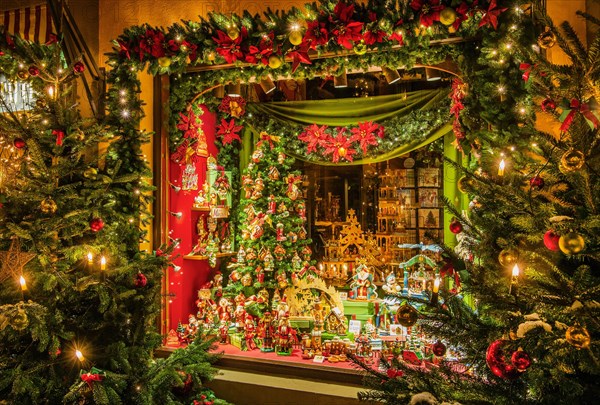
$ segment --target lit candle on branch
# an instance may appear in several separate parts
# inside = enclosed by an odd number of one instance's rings
[[[23,301],[25,301],[28,296],[28,289],[25,278],[21,275],[19,280],[21,288],[21,293]]]
[[[100,270],[102,271],[106,270],[106,265],[107,261],[105,257],[103,255],[100,260]]]
[[[439,292],[440,280],[437,276],[434,280],[432,292],[431,303],[431,305],[437,305],[438,301]]]
[[[505,168],[505,163],[504,159],[502,159],[499,164],[498,172],[498,176],[504,176]]]
[[[75,350],[75,355],[80,362],[84,362],[85,360],[85,358],[81,351],[78,349]]]
[[[88,265],[92,265],[93,263],[93,254],[90,252],[88,252],[87,255],[87,261]]]
[[[517,292],[517,284],[520,271],[518,264],[515,264],[512,270],[512,272],[511,283],[509,289],[509,294],[512,294],[516,296]]]

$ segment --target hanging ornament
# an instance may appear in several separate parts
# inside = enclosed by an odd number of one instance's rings
[[[302,44],[303,38],[302,32],[298,30],[295,30],[291,32],[288,38],[291,44],[295,46]]]
[[[29,79],[30,75],[29,74],[26,70],[22,70],[17,72],[17,77],[23,81]]]
[[[445,355],[447,349],[446,348],[445,344],[438,340],[437,342],[432,345],[432,351],[436,356],[440,357]]]
[[[545,98],[541,103],[541,107],[542,111],[552,111],[556,109],[556,104],[554,100],[550,98]]]
[[[226,32],[230,39],[235,41],[239,36],[240,35],[240,31],[237,26],[233,25],[229,27],[228,27]]]
[[[96,168],[92,167],[89,167],[84,170],[83,175],[84,177],[89,179],[94,180],[97,178],[97,174],[98,172]]]
[[[456,219],[453,219],[449,225],[449,230],[454,234],[458,234],[462,232],[463,228],[462,224],[455,218]]]
[[[405,327],[410,327],[414,325],[417,321],[419,317],[419,312],[412,306],[405,301],[402,305],[400,305],[396,313],[396,316],[399,324]]]
[[[23,330],[29,325],[29,321],[28,317],[26,313],[23,309],[19,307],[15,316],[11,318],[10,322],[10,326],[17,331],[19,331]]]
[[[498,256],[498,260],[503,267],[510,267],[514,266],[517,262],[519,256],[519,252],[516,249],[512,248],[506,248],[508,249],[503,249]]]
[[[264,153],[262,149],[258,148],[260,149],[256,149],[252,154],[251,158],[254,163],[259,163],[262,159],[264,157]]]
[[[177,371],[182,381],[181,385],[174,386],[171,390],[175,395],[184,396],[188,396],[191,391],[193,387],[193,380],[191,374],[185,372],[180,370]]]
[[[573,346],[578,349],[585,349],[589,347],[591,341],[590,334],[584,326],[580,326],[578,323],[574,325],[569,327],[565,334],[565,340]]]
[[[356,43],[353,48],[355,54],[359,55],[363,55],[367,53],[368,48],[364,41],[365,40],[360,40],[360,42]]]
[[[531,363],[531,359],[528,353],[520,349],[512,353],[511,360],[512,364],[516,367],[517,370],[521,372],[526,371],[530,367]]]
[[[104,223],[102,219],[100,218],[93,218],[89,223],[89,224],[91,231],[96,232],[97,232],[103,229],[104,225]]]
[[[561,156],[560,167],[561,172],[566,173],[573,172],[578,170],[582,168],[585,162],[585,155],[580,151],[571,148]]]
[[[537,42],[540,47],[540,48],[545,49],[551,48],[555,45],[557,40],[556,35],[552,30],[548,30],[543,32],[538,36]]]
[[[46,214],[54,214],[57,210],[57,205],[55,201],[50,197],[46,197],[45,199],[41,201],[40,206],[41,211]]]
[[[275,248],[273,253],[278,261],[281,261],[285,257],[286,251],[282,246],[283,245],[278,244]]]
[[[559,243],[560,236],[553,231],[554,230],[549,230],[544,234],[543,241],[543,242],[546,248],[552,251],[556,251],[560,250]]]
[[[486,354],[486,362],[492,373],[498,377],[511,380],[519,377],[520,373],[514,365],[508,364],[504,358],[503,346],[507,342],[504,340],[495,340],[488,348]]]
[[[271,69],[275,69],[279,68],[282,64],[282,61],[280,57],[276,55],[271,55],[268,60],[268,64]]]
[[[269,169],[268,176],[269,179],[273,181],[279,180],[280,176],[280,174],[278,170],[275,166],[271,166]]]
[[[298,252],[296,251],[293,256],[291,260],[292,265],[293,269],[298,270],[302,267],[302,261],[298,254]]]
[[[171,58],[164,56],[158,58],[158,63],[160,67],[166,68],[170,66],[172,62]]]
[[[84,72],[85,70],[85,66],[80,60],[73,65],[73,70],[75,74],[80,74]]]
[[[242,276],[241,281],[242,286],[246,287],[250,287],[252,285],[253,281],[252,276],[250,273],[247,273]]]
[[[26,143],[24,139],[20,138],[15,138],[13,142],[13,145],[18,149],[23,149],[26,145]]]
[[[137,288],[141,288],[146,286],[147,284],[147,278],[143,273],[139,272],[136,276],[134,282],[134,286]]]
[[[36,66],[31,66],[28,68],[28,72],[30,76],[35,77],[39,75],[40,71],[38,67]]]
[[[569,255],[573,255],[578,253],[584,249],[585,245],[585,241],[583,237],[577,233],[572,231],[562,236],[559,239],[559,247],[562,252]]]
[[[469,189],[473,188],[473,179],[469,177],[465,176],[463,176],[458,180],[457,185],[457,187],[459,191],[466,194],[466,192],[467,194]]]
[[[538,190],[542,189],[545,183],[543,179],[543,178],[538,175],[537,175],[530,179],[530,185],[532,189],[537,190]]]
[[[457,16],[456,12],[453,8],[449,7],[445,7],[440,13],[440,22],[446,26],[450,26],[453,25],[456,20]]]
[[[286,157],[285,153],[279,151],[277,160],[280,165],[283,165],[285,161]]]

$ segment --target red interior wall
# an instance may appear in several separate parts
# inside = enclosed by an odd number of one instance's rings
[[[214,270],[209,267],[207,260],[186,260],[182,257],[190,253],[197,238],[195,229],[199,213],[191,210],[195,198],[199,190],[180,191],[176,192],[173,187],[169,187],[169,211],[173,213],[182,212],[181,219],[169,214],[169,238],[182,240],[174,250],[173,256],[180,256],[173,260],[174,264],[181,267],[180,272],[175,272],[173,267],[169,267],[168,279],[170,296],[169,303],[169,324],[168,329],[176,329],[178,322],[187,323],[189,314],[196,314],[197,310],[195,303],[197,292],[201,286],[212,278]],[[201,117],[203,123],[202,128],[206,136],[209,154],[216,157],[218,152],[215,142],[215,132],[216,119],[215,115],[202,106],[204,113]],[[181,173],[186,166],[169,161],[169,180],[172,185],[181,186]],[[200,190],[206,179],[207,173],[207,157],[200,157],[197,161],[196,166],[198,177],[198,187]]]

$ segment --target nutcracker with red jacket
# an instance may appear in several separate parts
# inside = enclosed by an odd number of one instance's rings
[[[232,305],[228,298],[224,297],[223,297],[219,300],[219,304],[217,310],[218,316],[220,321],[226,321],[229,323],[232,317],[233,310]]]
[[[279,321],[277,332],[277,338],[276,351],[278,355],[291,355],[292,351],[293,335],[292,331],[287,314],[286,313]]]
[[[228,343],[229,333],[228,335],[229,329],[229,323],[227,319],[221,319],[219,326],[219,333],[220,343],[222,344],[226,344]]]
[[[256,336],[256,328],[255,323],[253,317],[249,314],[247,314],[244,326],[244,337],[246,344],[246,349],[253,350],[257,349],[256,343],[255,343],[254,339]]]
[[[246,313],[244,305],[242,305],[238,304],[233,314],[235,322],[236,327],[239,333],[240,332],[244,329],[244,327],[247,313]]]
[[[273,344],[273,337],[274,333],[273,318],[271,311],[265,311],[262,317],[259,322],[258,335],[261,340],[261,346],[260,350],[263,352],[270,352],[274,351]]]

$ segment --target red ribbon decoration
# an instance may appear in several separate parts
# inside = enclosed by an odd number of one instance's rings
[[[61,146],[63,145],[63,141],[65,136],[65,132],[64,131],[55,129],[56,130],[52,130],[52,135],[56,136],[56,144],[57,146]]]
[[[452,263],[450,262],[446,262],[440,269],[440,276],[443,277],[453,277],[454,279],[455,288],[459,288],[461,284],[460,280],[460,276],[456,270],[454,268]]]
[[[286,179],[288,184],[288,193],[291,193],[293,189],[293,185],[297,182],[299,182],[302,178],[300,175],[296,176],[289,174]]]
[[[588,121],[592,122],[594,128],[598,128],[600,124],[598,119],[592,112],[589,108],[589,105],[578,100],[573,98],[569,104],[570,110],[568,114],[565,118],[560,128],[560,131],[564,132],[569,129],[574,119],[577,112],[581,113]]]
[[[94,382],[98,382],[102,381],[104,377],[99,374],[85,373],[80,376],[82,380],[83,381],[87,383],[90,388],[92,388],[92,383]]]
[[[522,79],[526,82],[528,81],[532,70],[535,66],[527,63],[521,63],[519,67],[520,70],[524,71],[523,76],[522,74]]]

